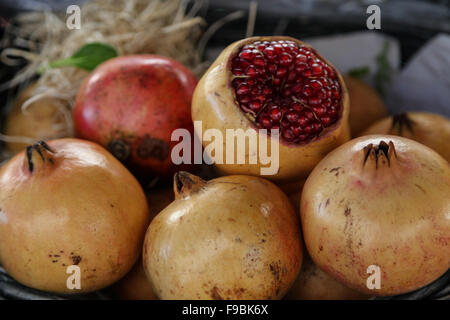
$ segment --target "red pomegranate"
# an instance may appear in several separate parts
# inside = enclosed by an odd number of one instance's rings
[[[188,69],[172,59],[155,55],[132,55],[115,58],[107,61],[94,70],[82,85],[76,99],[74,111],[74,124],[76,136],[102,144],[133,171],[138,172],[155,174],[159,176],[169,176],[177,169],[171,159],[171,148],[179,142],[171,142],[171,134],[175,129],[184,128],[193,132],[190,110],[191,99],[197,80]]]

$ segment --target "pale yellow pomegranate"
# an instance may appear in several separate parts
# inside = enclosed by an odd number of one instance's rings
[[[228,176],[206,181],[185,172],[175,174],[174,185],[176,200],[157,215],[151,223],[146,235],[143,251],[144,267],[157,295],[162,299],[278,299],[283,297],[297,276],[302,260],[302,244],[298,216],[281,190],[269,181],[257,177],[245,176]]]
[[[347,87],[350,101],[349,123],[351,134],[354,138],[358,136],[371,125],[377,121],[387,116],[388,112],[381,97],[372,87],[362,80],[351,76],[346,75],[343,78]]]
[[[77,293],[94,291],[109,286],[124,276],[132,267],[139,257],[145,232],[149,221],[148,205],[144,194],[138,182],[124,166],[100,145],[77,139],[60,139],[47,142],[40,142],[19,153],[0,169],[0,262],[11,276],[24,285],[41,290],[62,293]],[[72,289],[67,286],[68,277],[76,271],[67,269],[73,265],[79,267],[80,288]]]
[[[433,150],[412,140],[400,137],[384,135],[371,135],[352,140],[333,151],[317,165],[306,181],[302,194],[300,211],[305,244],[312,259],[320,268],[348,287],[373,295],[394,295],[408,292],[429,284],[450,268],[450,164]],[[366,282],[375,269],[369,269],[379,267],[380,288],[370,289],[371,285],[376,283],[374,278],[369,279],[369,288]]]
[[[23,104],[30,98],[33,97],[33,91],[36,87],[36,83],[33,83],[19,94],[6,118],[5,123],[4,134],[16,137],[24,137],[33,140],[46,140],[67,137],[71,136],[71,130],[68,126],[65,117],[65,113],[70,114],[69,108],[66,103],[59,99],[52,97],[43,97],[31,103],[22,111]],[[28,144],[19,142],[9,142],[5,145],[9,151],[15,153],[25,149]]]
[[[142,258],[138,260],[138,261],[129,273],[114,286],[114,291],[118,298],[126,300],[153,300],[158,299],[152,287],[150,282],[147,278],[143,266]],[[174,194],[172,189],[168,188],[160,188],[158,189],[151,189],[147,196],[149,204],[149,208],[152,218],[168,205],[174,200]]]
[[[389,134],[402,136],[419,142],[431,148],[436,151],[448,161],[450,161],[450,120],[444,116],[426,112],[407,112],[385,118],[375,123],[365,131],[361,135],[380,134]]]
[[[348,288],[323,271],[318,267],[314,263],[309,256],[310,255],[305,254],[302,266],[299,274],[296,280],[286,295],[285,298],[289,300],[360,300],[367,299],[371,296],[349,288]]]
[[[259,129],[266,129],[268,133],[261,133],[265,138],[269,133],[268,149],[272,150],[275,144],[279,149],[279,168],[275,173],[264,177],[272,180],[286,182],[304,179],[316,164],[330,151],[349,139],[348,117],[349,109],[349,100],[345,84],[340,74],[331,64],[312,48],[302,41],[288,37],[274,36],[249,38],[232,43],[220,55],[201,79],[195,90],[192,103],[192,120],[201,122],[201,133],[199,127],[195,128],[197,136],[201,136],[209,129],[219,130],[223,137],[223,164],[216,160],[216,166],[219,173],[226,175],[234,174],[261,175],[261,169],[269,166],[259,157],[253,165],[250,161],[254,153],[247,142],[246,149],[236,155],[244,157],[244,163],[226,161],[227,152],[233,153],[234,145],[226,143],[227,129],[242,129],[259,137]],[[279,129],[279,140],[272,136],[272,129]],[[204,147],[211,142],[204,140]]]

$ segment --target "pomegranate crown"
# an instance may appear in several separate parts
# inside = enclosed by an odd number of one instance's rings
[[[368,161],[374,162],[377,169],[380,164],[387,164],[388,167],[390,167],[393,158],[397,158],[397,154],[393,142],[390,140],[388,144],[384,141],[380,141],[378,145],[371,144],[366,145],[363,150],[364,154],[363,166],[365,166]]]
[[[26,149],[26,155],[29,172],[33,172],[34,170],[33,151],[36,151],[37,153],[40,157],[43,163],[47,161],[52,164],[54,163],[53,158],[46,155],[46,153],[49,153],[54,154],[55,152],[46,142],[41,140],[42,141],[38,141],[32,145],[28,146]]]

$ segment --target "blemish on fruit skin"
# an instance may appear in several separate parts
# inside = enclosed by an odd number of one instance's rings
[[[354,185],[359,188],[364,188],[365,186],[365,185],[361,180],[357,179],[355,180],[354,181]]]
[[[214,300],[223,300],[222,296],[219,293],[219,291],[217,287],[215,285],[211,290],[211,298]]]
[[[167,143],[163,140],[151,137],[147,133],[140,143],[137,149],[137,154],[141,159],[155,158],[161,161],[163,161],[168,157],[169,153],[169,147]]]
[[[339,175],[339,169],[340,171],[341,167],[336,167],[331,169],[330,169],[329,173],[331,173],[335,172],[335,176],[338,177]]]
[[[416,184],[414,184],[416,187],[424,193],[426,194],[426,192],[420,185]]]
[[[344,215],[347,216],[351,214],[351,208],[347,207],[345,210]]]
[[[81,262],[82,258],[79,256],[73,256],[71,257],[73,264],[73,265],[77,265]]]

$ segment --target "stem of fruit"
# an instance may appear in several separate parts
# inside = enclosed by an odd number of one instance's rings
[[[174,176],[174,189],[175,199],[184,199],[189,197],[193,194],[201,190],[205,186],[207,182],[199,177],[184,171],[178,171]]]
[[[54,164],[53,154],[56,152],[50,148],[46,142],[42,141],[39,141],[34,144],[26,148],[26,159],[29,172],[32,173],[35,171],[38,162],[45,163],[47,162],[51,164]],[[36,157],[37,154],[40,157]]]
[[[386,167],[384,166],[390,167],[393,160],[397,158],[397,156],[393,142],[391,141],[388,143],[381,141],[376,147],[372,144],[367,145],[363,150],[364,154],[363,166],[370,165],[368,166],[373,167],[377,169],[380,167]]]

